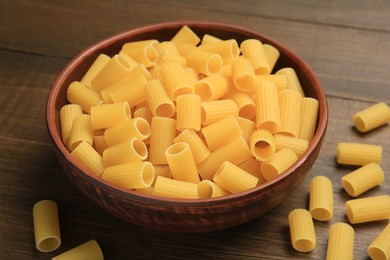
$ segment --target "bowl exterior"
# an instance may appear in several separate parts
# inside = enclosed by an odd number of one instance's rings
[[[214,23],[190,22],[176,22],[152,25],[132,30],[115,35],[99,42],[88,48],[77,56],[68,64],[55,81],[49,95],[47,105],[47,126],[53,145],[55,153],[65,173],[79,189],[95,203],[110,213],[125,221],[148,228],[176,232],[204,232],[224,229],[244,223],[257,217],[280,204],[296,186],[300,184],[315,161],[319,153],[326,130],[328,114],[326,98],[322,88],[314,73],[305,62],[285,47],[273,40],[259,33],[236,26]],[[225,39],[235,38],[238,42],[250,38],[254,38],[274,46],[280,51],[281,55],[275,69],[286,67],[293,67],[296,71],[306,95],[319,99],[319,115],[316,133],[307,150],[297,163],[276,179],[253,189],[237,194],[213,199],[191,200],[180,200],[161,198],[139,194],[116,187],[104,181],[91,173],[71,157],[61,140],[59,114],[61,107],[67,103],[66,96],[66,89],[73,80],[80,80],[89,67],[101,52],[111,56],[118,52],[123,44],[130,41],[148,39],[169,40],[183,25],[187,25],[199,35],[207,33]]]

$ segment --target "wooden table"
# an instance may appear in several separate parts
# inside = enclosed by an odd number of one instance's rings
[[[97,239],[107,259],[325,259],[328,235],[331,224],[338,222],[348,222],[345,213],[345,201],[351,199],[341,187],[341,177],[354,169],[338,166],[335,161],[335,149],[338,142],[347,141],[383,145],[383,166],[386,176],[383,184],[362,195],[362,197],[390,194],[390,126],[385,126],[366,134],[359,134],[353,127],[352,117],[354,113],[380,101],[390,103],[390,2],[386,0],[324,1],[299,0],[255,1],[224,1],[220,0],[176,1],[144,0],[140,1],[30,1],[26,0],[14,1],[0,0],[0,238],[0,259],[47,259],[91,239]],[[110,35],[139,26],[166,21],[191,19],[231,23],[259,31],[286,45],[307,61],[319,78],[327,94],[330,111],[329,126],[322,150],[315,164],[304,181],[284,203],[265,215],[245,224],[227,230],[203,234],[173,234],[144,229],[118,220],[90,202],[65,176],[54,155],[45,125],[45,103],[51,86],[57,75],[75,55],[91,44]],[[334,189],[335,215],[329,222],[315,222],[317,245],[311,253],[299,253],[291,247],[287,217],[289,212],[297,207],[307,208],[310,179],[317,175],[325,175],[333,181]],[[35,248],[32,221],[32,206],[41,199],[52,199],[59,204],[62,246],[54,252],[46,254],[38,252]],[[367,247],[389,221],[380,221],[366,224],[353,225],[355,232],[354,259],[368,259]]]

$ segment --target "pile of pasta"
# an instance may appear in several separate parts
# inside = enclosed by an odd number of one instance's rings
[[[292,245],[297,251],[304,252],[312,251],[316,246],[316,238],[313,220],[328,221],[333,217],[333,184],[326,176],[315,176],[310,183],[309,210],[303,209],[295,209],[290,212],[288,218]],[[342,185],[347,194],[353,197],[359,196],[383,182],[385,177],[384,172],[380,165],[382,158],[382,146],[369,144],[341,142],[337,144],[336,159],[338,164],[357,166],[357,169],[345,175],[341,179]],[[356,198],[347,200],[345,205],[347,218],[351,224],[356,224],[390,219],[390,195],[381,195],[362,198]],[[346,223],[340,222],[331,225],[329,235],[326,258],[328,260],[335,259],[352,260],[354,248],[354,230],[352,226]],[[353,116],[355,127],[358,131],[364,133],[390,122],[390,107],[383,101],[357,113]],[[367,249],[368,255],[375,260],[390,259],[390,222],[383,230],[370,244]]]
[[[251,189],[267,181],[273,180],[293,165],[306,150],[315,132],[318,109],[318,100],[305,96],[295,70],[289,66],[272,73],[280,54],[277,49],[256,39],[246,39],[239,44],[235,39],[220,39],[212,35],[206,34],[200,38],[188,26],[183,26],[170,41],[146,40],[125,43],[117,54],[112,57],[100,54],[81,80],[72,82],[67,91],[68,104],[60,110],[62,140],[71,153],[81,164],[106,181],[123,188],[164,197],[192,199],[216,197]]]

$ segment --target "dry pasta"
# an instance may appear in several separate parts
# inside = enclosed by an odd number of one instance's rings
[[[200,80],[194,84],[195,92],[197,94],[201,97],[202,101],[207,101],[216,100],[220,98],[226,94],[228,90],[228,83],[225,77],[222,76],[217,74],[216,74],[205,77],[201,80]]]
[[[99,135],[95,134],[93,137],[93,146],[96,151],[101,155],[102,155],[104,150],[108,147],[107,143],[106,143],[104,135]]]
[[[207,44],[204,43],[205,37],[203,37],[202,42],[202,44],[198,47],[201,49],[216,53],[220,55],[222,59],[224,64],[229,64],[233,62],[233,61],[237,59],[240,53],[240,49],[236,40],[232,39],[228,40],[221,41],[223,40],[218,40],[211,43],[207,43]],[[210,39],[210,36],[206,38]]]
[[[185,71],[182,66],[176,63],[168,62],[159,66],[159,71],[163,83],[169,96],[172,100],[176,100],[176,97],[183,94],[190,94],[194,92],[194,89]]]
[[[234,101],[237,106],[238,112],[238,116],[249,119],[251,119],[255,118],[256,114],[256,106],[254,100],[246,93],[241,92],[232,90],[225,96],[233,101]]]
[[[196,46],[200,41],[200,38],[187,26],[183,26],[174,36],[171,40],[176,46],[179,46],[186,43]]]
[[[147,82],[147,80],[143,75],[139,75],[131,81],[131,84],[124,84],[111,92],[110,96],[114,103],[124,102],[128,103],[130,107],[133,107],[143,102],[146,98],[144,89]]]
[[[136,117],[134,118],[123,122],[115,126],[108,128],[104,131],[104,137],[106,142],[108,146],[113,146],[124,142],[129,141],[134,138],[136,138],[142,141],[146,139],[150,136],[150,126],[148,122],[144,118],[140,117]]]
[[[368,252],[369,256],[373,259],[381,259],[385,260],[390,259],[390,242],[389,244],[390,238],[390,222],[382,231],[371,243],[368,247]]]
[[[310,197],[309,210],[311,214],[314,219],[322,221],[326,221],[331,219],[333,215],[333,186],[331,181],[327,177],[323,176],[316,176],[311,180],[310,185]]]
[[[243,41],[240,46],[241,47],[242,55],[250,60],[254,68],[255,74],[270,74],[270,68],[263,47],[262,42],[256,39],[249,39]]]
[[[274,74],[279,75],[285,75],[287,79],[287,87],[288,89],[298,91],[296,92],[300,93],[301,97],[304,97],[305,95],[304,93],[298,77],[294,69],[289,67],[288,68],[284,68],[279,70]]]
[[[298,158],[296,154],[290,149],[286,148],[283,148],[277,152],[272,158],[271,160],[262,163],[261,166],[261,172],[264,178],[268,181],[274,179],[280,175],[284,172],[298,160]]]
[[[230,194],[231,193],[224,189],[214,182],[209,180],[203,180],[198,184],[197,191],[198,198],[204,199],[209,198],[218,197]]]
[[[377,196],[358,199],[349,200],[346,202],[346,206],[347,216],[350,222],[353,224],[368,222],[382,220],[390,218],[390,195],[383,195],[381,196]]]
[[[194,130],[190,129],[186,129],[180,133],[174,140],[175,143],[181,142],[185,142],[189,145],[196,164],[198,164],[202,162],[210,155],[210,151],[205,144],[201,138],[196,134]]]
[[[41,200],[34,205],[33,210],[33,220],[34,228],[35,244],[37,249],[41,252],[49,252],[53,251],[59,247],[61,243],[60,229],[59,225],[58,210],[57,204],[51,200]]]
[[[102,129],[112,127],[125,121],[130,120],[131,116],[129,104],[126,102],[119,102],[121,103],[105,104],[91,107],[91,123],[93,129]]]
[[[378,145],[363,144],[359,143],[354,143],[340,142],[337,146],[336,157],[337,163],[341,164],[354,165],[362,166],[372,162],[372,163],[381,164],[382,151],[382,147]]]
[[[103,160],[102,156],[94,149],[91,145],[84,141],[82,141],[71,153],[72,156],[81,164],[89,170],[98,176],[100,176],[104,169]]]
[[[174,114],[176,109],[174,104],[172,100],[168,95],[161,81],[157,79],[149,80],[144,88],[146,101],[148,105],[154,116],[170,117]]]
[[[253,157],[251,157],[237,166],[256,177],[258,180],[258,185],[265,183],[266,181],[262,175],[260,170],[261,166],[261,162],[260,162]]]
[[[196,131],[199,131],[201,127],[201,99],[199,95],[195,94],[184,94],[177,97],[176,102],[176,130],[182,131],[187,128],[192,129]]]
[[[91,116],[87,114],[81,114],[74,119],[68,143],[68,146],[71,151],[75,149],[80,142],[85,141],[91,145],[93,144],[93,142],[94,130],[92,129],[91,120]]]
[[[248,145],[249,145],[250,138],[253,132],[255,131],[256,127],[255,122],[254,122],[251,120],[244,118],[240,117],[236,117],[237,121],[241,129],[243,138],[244,138]]]
[[[93,63],[89,68],[80,81],[80,82],[89,87],[91,87],[91,81],[102,68],[109,62],[111,58],[108,56],[104,54],[99,54],[98,56]]]
[[[81,106],[84,112],[89,113],[90,113],[90,110],[91,106],[101,105],[104,102],[100,94],[91,89],[78,81],[73,81],[69,86],[67,90],[67,98],[70,103],[77,104]]]
[[[256,94],[255,98],[256,108],[256,129],[265,129],[273,133],[277,132],[280,127],[280,110],[278,94],[277,90],[274,84],[270,81],[264,80],[260,80],[256,88]]]
[[[231,73],[233,80],[234,85],[238,90],[249,93],[253,93],[255,90],[256,84],[256,80],[254,68],[250,60],[242,56],[238,58],[232,63],[231,68]]]
[[[104,260],[104,257],[100,247],[98,243],[94,240],[91,240],[71,249],[63,253],[52,258],[52,260],[76,260],[87,259],[100,260]]]
[[[126,141],[109,147],[103,151],[103,162],[105,167],[107,167],[119,164],[127,163],[138,162],[142,161],[146,159],[148,154],[147,152],[147,148],[143,141],[133,137],[130,141]]]
[[[218,73],[221,69],[223,62],[222,58],[219,54],[211,52],[198,48],[194,48],[187,53],[186,58],[186,63],[188,67],[193,67],[196,71],[205,75],[209,75]]]
[[[146,46],[139,45],[141,46],[127,47],[122,49],[120,53],[121,54],[123,53],[127,55],[131,58],[138,63],[143,65],[148,68],[153,66],[156,64],[159,57],[159,53],[153,45],[144,45]]]
[[[209,101],[201,102],[201,123],[204,127],[205,126],[209,125],[218,121],[232,115],[234,116],[238,116],[238,108],[234,101],[233,101],[229,99],[220,99],[222,100]]]
[[[170,118],[160,117],[153,117],[151,125],[150,144],[149,151],[149,160],[154,164],[167,164],[165,154],[165,150],[172,144],[174,139],[176,136],[176,120]]]
[[[317,99],[306,97],[302,99],[301,104],[301,112],[300,125],[301,125],[299,134],[298,135],[300,138],[305,139],[309,141],[313,138],[315,132],[319,103]]]
[[[75,104],[70,104],[63,106],[60,110],[60,118],[61,128],[62,140],[65,145],[68,145],[68,143],[72,128],[74,119],[78,116],[82,114],[82,109],[79,105]]]
[[[300,252],[309,252],[313,250],[316,246],[316,238],[314,226],[313,221],[310,214],[307,210],[303,209],[295,209],[289,213],[288,218],[289,226],[290,230],[291,242],[294,249]]]
[[[330,228],[327,249],[326,256],[326,260],[353,260],[354,242],[354,232],[353,228],[349,225],[345,223],[334,223]]]
[[[296,153],[298,157],[301,157],[303,153],[307,150],[309,143],[309,141],[304,139],[299,138],[285,135],[281,134],[273,134],[275,146],[277,151],[283,148],[288,148],[292,150]]]
[[[301,108],[302,98],[298,92],[294,90],[284,90],[279,92],[280,116],[280,125],[278,133],[285,134],[291,136],[298,137],[299,135],[301,123],[300,124],[301,112]]]
[[[153,195],[158,196],[174,198],[189,199],[198,199],[198,194],[197,190],[198,184],[194,183],[181,181],[164,177],[162,176],[157,176],[153,191]]]
[[[388,123],[390,120],[390,108],[386,103],[382,102],[380,102],[365,109],[356,113],[353,117],[355,128],[361,132],[367,132],[378,127]]]
[[[270,75],[256,75],[256,80],[258,81],[267,80],[273,82],[276,87],[278,92],[283,90],[287,89],[287,77],[284,75],[268,74]]]
[[[269,131],[264,129],[260,129],[253,132],[250,139],[250,146],[252,154],[257,160],[262,161],[267,161],[272,159],[275,154],[275,150],[276,150],[275,144],[273,136]]]
[[[265,55],[266,58],[268,62],[269,70],[271,73],[277,61],[280,56],[280,52],[274,47],[271,45],[267,44],[263,44],[263,48]]]

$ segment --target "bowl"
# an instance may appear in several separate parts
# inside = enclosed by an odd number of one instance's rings
[[[210,22],[184,21],[155,24],[134,29],[117,34],[100,41],[81,52],[64,68],[55,81],[50,91],[47,102],[46,121],[48,130],[56,156],[65,173],[74,184],[92,201],[108,212],[121,219],[142,227],[165,231],[193,233],[220,230],[239,225],[256,218],[280,204],[303,180],[314,163],[320,151],[326,131],[328,115],[327,101],[319,80],[309,66],[300,58],[290,50],[276,41],[258,32],[233,25]],[[85,168],[73,158],[61,140],[59,111],[63,105],[67,104],[66,91],[71,81],[80,80],[89,67],[101,52],[111,56],[119,52],[122,45],[127,42],[147,39],[170,40],[173,36],[183,25],[189,26],[199,37],[206,33],[225,39],[233,38],[240,42],[249,38],[254,38],[274,46],[280,51],[280,57],[274,70],[284,67],[290,67],[294,68],[300,80],[303,89],[306,95],[315,98],[319,101],[319,110],[315,134],[306,151],[295,164],[275,179],[252,189],[232,195],[208,199],[174,199],[136,193],[130,190],[126,190],[106,182]]]

